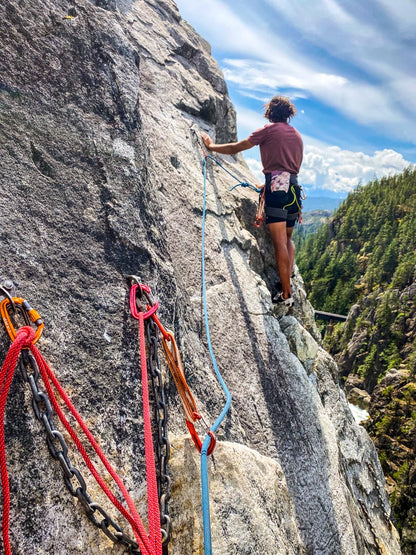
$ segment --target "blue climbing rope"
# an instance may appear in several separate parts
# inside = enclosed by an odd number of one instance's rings
[[[235,175],[228,170],[214,157],[210,155],[205,154],[205,162],[207,158],[211,159],[213,161],[219,166],[227,173],[236,180],[238,181],[238,183],[230,188],[230,191],[234,190],[237,186],[247,187],[253,190],[258,193],[260,193],[262,189],[256,187],[248,182],[243,182],[238,179]]]
[[[207,180],[206,173],[206,165],[207,159],[212,157],[206,156],[203,163],[203,174],[204,178],[203,195],[202,235],[202,287],[204,314],[207,343],[214,370],[226,396],[226,402],[219,416],[209,430],[213,434],[217,430],[225,417],[231,405],[232,400],[231,395],[219,370],[212,347],[210,336],[207,306],[205,270],[205,232],[206,210],[206,184]],[[209,501],[209,483],[207,462],[208,450],[213,437],[207,434],[201,448],[201,477],[202,499],[203,522],[204,536],[204,549],[205,555],[212,555],[211,531]]]

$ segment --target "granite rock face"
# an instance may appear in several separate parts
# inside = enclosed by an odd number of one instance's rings
[[[44,318],[46,331],[38,345],[127,485],[142,514],[146,509],[137,327],[128,312],[127,274],[135,274],[151,286],[160,303],[159,316],[177,337],[189,382],[204,418],[213,423],[225,400],[210,363],[201,314],[201,273],[202,153],[193,130],[206,130],[222,142],[236,139],[235,114],[222,76],[206,42],[182,19],[172,0],[31,1],[3,0],[0,6],[1,23],[0,122],[1,176],[0,218],[1,274],[14,281],[19,295],[28,299]],[[355,424],[338,383],[337,366],[322,348],[300,275],[295,278],[295,308],[291,314],[279,314],[271,305],[268,288],[277,276],[267,231],[253,226],[257,195],[246,190],[229,192],[233,180],[216,165],[208,164],[206,271],[211,337],[217,361],[234,399],[231,411],[218,432],[218,445],[210,463],[211,513],[214,554],[330,554],[399,553],[397,535],[389,519],[389,508],[383,477],[374,448],[365,431]],[[91,524],[62,481],[61,467],[50,458],[42,429],[32,414],[30,391],[18,372],[13,382],[6,409],[6,440],[11,489],[11,540],[14,553],[94,554],[123,552]],[[172,482],[170,554],[203,553],[198,455],[188,436],[173,381],[164,370],[168,400]],[[224,157],[225,166],[244,180],[251,177],[241,157]],[[87,478],[88,492],[111,512],[93,479]],[[71,460],[88,476],[82,462],[71,446]],[[3,358],[10,342],[2,330],[0,349]]]

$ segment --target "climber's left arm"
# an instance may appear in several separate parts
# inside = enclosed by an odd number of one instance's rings
[[[207,149],[211,151],[217,152],[223,154],[227,154],[232,155],[251,148],[254,146],[248,139],[232,143],[219,144],[215,144],[209,136],[209,135],[204,133],[202,136],[203,141]]]

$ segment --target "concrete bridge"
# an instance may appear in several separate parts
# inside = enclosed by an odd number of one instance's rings
[[[329,321],[331,320],[336,321],[346,321],[347,317],[347,316],[343,315],[326,312],[320,311],[316,311],[315,309],[314,313],[315,315],[315,319],[317,319]]]

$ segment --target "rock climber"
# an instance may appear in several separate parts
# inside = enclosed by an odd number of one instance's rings
[[[274,96],[265,106],[264,117],[270,121],[263,127],[251,133],[247,139],[233,143],[215,144],[207,133],[202,134],[202,138],[208,150],[220,153],[232,155],[259,145],[261,158],[265,178],[265,204],[266,222],[269,228],[274,248],[278,272],[280,277],[281,289],[272,298],[273,302],[292,307],[293,301],[290,280],[292,274],[295,255],[295,247],[292,237],[294,226],[299,216],[301,207],[301,192],[297,178],[303,158],[303,141],[298,131],[288,123],[296,113],[296,109],[289,99],[283,96]]]

